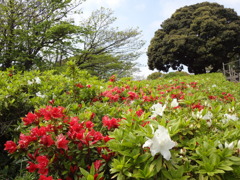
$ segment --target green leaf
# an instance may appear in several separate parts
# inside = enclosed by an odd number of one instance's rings
[[[82,174],[86,177],[88,177],[89,173],[89,172],[84,169],[80,167],[80,170]]]

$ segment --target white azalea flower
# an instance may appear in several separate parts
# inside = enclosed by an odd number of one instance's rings
[[[238,119],[238,117],[237,116],[233,114],[233,115],[228,114],[224,114],[225,117],[229,120],[237,121]]]
[[[225,118],[221,120],[223,123],[228,123],[230,119],[231,120],[236,121],[239,119],[236,115],[232,114],[234,115],[226,114],[224,114],[224,116]]]
[[[35,81],[37,84],[41,84],[41,80],[38,76],[37,78],[36,76]]]
[[[232,141],[231,143],[225,142],[224,146],[225,144],[225,148],[231,149],[231,151],[234,147],[234,143]]]
[[[150,109],[154,110],[151,112],[153,112],[153,116],[152,114],[151,118],[155,118],[157,115],[162,116],[163,116],[163,111],[165,110],[166,106],[167,105],[162,106],[162,104],[158,103],[159,104],[154,104]]]
[[[223,149],[223,145],[219,142],[218,147],[221,149]]]
[[[203,113],[203,110],[199,111],[197,111],[195,115],[195,113],[192,113],[192,116],[197,119],[201,119],[206,120],[206,122],[209,128],[212,124],[212,120],[211,120],[213,116],[213,115],[209,110],[205,115],[201,114]]]
[[[179,104],[176,98],[175,97],[171,103],[171,107],[173,107],[173,108],[178,106]]]
[[[212,119],[213,115],[209,110],[202,118],[202,119],[207,120],[208,120]]]
[[[38,77],[35,78],[31,80],[28,80],[28,85],[31,85],[35,83],[37,84],[41,84],[41,79]]]
[[[31,85],[35,82],[28,80],[27,83],[28,81],[28,85]]]
[[[212,87],[217,87],[217,85],[215,84],[213,84]]]
[[[172,141],[169,135],[168,130],[164,127],[159,125],[157,130],[155,132],[153,131],[154,136],[153,137],[152,139],[149,139],[144,143],[143,148],[148,147],[150,148],[151,155],[154,156],[158,153],[161,153],[163,157],[167,160],[168,160],[171,158],[171,154],[169,150],[173,148],[176,144],[174,141]],[[150,126],[152,127],[151,124]]]
[[[37,96],[43,98],[45,98],[45,95],[41,94],[41,92],[37,92],[36,95]]]
[[[192,111],[192,116],[197,119],[202,119],[202,111],[197,111],[196,114],[193,112]]]

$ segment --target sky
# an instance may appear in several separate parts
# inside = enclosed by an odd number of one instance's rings
[[[203,2],[206,2],[203,0],[86,0],[81,6],[82,11],[84,17],[88,17],[92,11],[99,9],[101,7],[111,8],[114,12],[113,16],[117,18],[115,25],[121,30],[128,28],[139,28],[142,32],[142,39],[146,41],[146,45],[142,48],[145,53],[136,61],[142,65],[140,68],[141,72],[137,75],[146,77],[150,74],[154,72],[149,70],[147,64],[148,59],[147,58],[146,52],[151,40],[154,36],[155,31],[159,29],[163,21],[171,17],[172,14],[178,9],[185,6]],[[215,2],[222,5],[226,8],[233,8],[240,16],[240,0],[208,0],[208,2]]]

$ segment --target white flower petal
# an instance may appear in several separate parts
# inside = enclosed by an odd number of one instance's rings
[[[179,104],[176,98],[175,97],[171,103],[171,107],[173,107],[173,108],[178,106]]]
[[[142,147],[144,148],[147,147],[151,147],[153,142],[151,139],[148,139],[144,144]]]
[[[165,111],[166,105],[162,106],[162,104],[158,103],[156,104],[154,104],[150,109],[154,110],[152,111],[153,113],[154,114],[150,117],[152,118],[158,116],[156,115],[162,116],[163,114],[164,109]]]
[[[28,82],[28,86],[29,85],[33,84],[33,82],[29,80],[26,82]]]
[[[36,95],[37,96],[43,98],[45,98],[45,95],[41,94],[41,92],[37,92]]]
[[[38,76],[37,78],[36,76],[35,81],[37,84],[41,84],[41,80]]]
[[[152,139],[148,139],[143,146],[143,148],[145,147],[149,147],[150,149],[151,155],[154,156],[158,153],[161,153],[166,160],[169,160],[171,156],[169,149],[173,148],[176,144],[174,141],[172,141],[169,135],[168,130],[164,127],[159,125],[157,130],[156,130]]]
[[[166,160],[170,160],[171,156],[171,154],[169,150],[167,149],[163,149],[160,151],[163,156]]]

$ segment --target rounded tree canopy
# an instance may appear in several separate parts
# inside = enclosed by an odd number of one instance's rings
[[[238,59],[240,52],[240,18],[234,10],[215,3],[205,2],[183,7],[179,9],[168,19],[161,24],[161,28],[156,31],[154,36],[149,45],[147,54],[148,56],[148,63],[149,69],[153,70],[156,69],[167,73],[170,67],[176,70],[182,70],[182,65],[186,65],[190,73],[200,74],[201,73],[206,73],[206,69],[210,69],[210,72],[215,72],[222,68],[222,63],[226,63]]]

